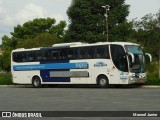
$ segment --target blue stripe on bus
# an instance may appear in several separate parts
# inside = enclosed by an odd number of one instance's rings
[[[80,62],[78,63],[56,63],[44,64],[40,64],[26,65],[17,65],[13,66],[13,70],[15,71],[19,71],[32,70],[39,70],[54,69],[87,69],[88,67],[88,63],[86,62]]]
[[[70,82],[70,78],[68,77],[63,77],[65,78],[61,77],[58,77],[54,78],[50,77],[50,73],[49,75],[50,71],[55,71],[53,70],[41,70],[40,73],[41,77],[43,82]],[[64,70],[55,70],[58,71],[69,71],[69,68],[68,70],[66,69]]]
[[[40,75],[42,79],[43,82],[70,82],[70,78],[66,77],[66,78],[59,77],[55,78],[50,77],[50,72],[53,71],[70,71],[70,69],[43,69],[45,70],[40,70]],[[41,61],[40,64],[63,64],[61,63],[65,64],[63,63],[67,64],[71,63],[67,60],[65,61],[57,61],[53,63],[53,61]]]

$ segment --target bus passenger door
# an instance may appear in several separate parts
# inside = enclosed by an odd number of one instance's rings
[[[119,84],[120,82],[118,81],[120,81],[119,77],[120,78],[119,72],[113,64],[112,67],[110,71],[110,84]]]
[[[113,63],[111,72],[110,73],[111,80],[114,81],[116,81],[112,83],[114,84],[125,84],[127,83],[128,75],[128,67],[126,54],[124,50],[123,46],[119,45],[110,45],[111,54],[111,58]]]

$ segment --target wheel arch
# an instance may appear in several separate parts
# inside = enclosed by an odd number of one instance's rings
[[[108,84],[110,84],[109,81],[109,76],[108,76],[105,74],[99,74],[96,79],[96,81],[97,85],[99,81],[98,81],[100,77],[104,77],[108,80]]]
[[[43,82],[40,76],[38,75],[34,75],[31,80],[32,83],[35,78],[39,78],[42,84]]]
[[[36,78],[38,77],[41,81],[42,83],[42,80],[40,76],[39,75],[35,75],[32,77],[32,81]]]
[[[34,88],[39,88],[43,87],[42,81],[40,77],[38,75],[34,75],[32,78],[32,84]]]

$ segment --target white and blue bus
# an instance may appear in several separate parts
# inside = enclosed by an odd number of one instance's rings
[[[13,83],[18,84],[31,84],[35,87],[40,87],[45,84],[97,84],[101,87],[107,87],[111,84],[119,85],[124,83],[125,85],[130,84],[145,83],[146,77],[145,56],[151,59],[151,55],[143,52],[143,51],[139,45],[133,43],[123,42],[105,42],[90,44],[83,43],[79,42],[74,43],[55,44],[51,47],[47,48],[43,48],[23,49],[25,48],[17,49],[12,51],[11,60],[11,68],[13,79]]]

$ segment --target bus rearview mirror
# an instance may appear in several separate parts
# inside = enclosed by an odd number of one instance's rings
[[[152,62],[152,58],[151,54],[147,53],[145,53],[145,58],[147,63]]]
[[[133,53],[128,52],[129,57],[130,55],[131,61],[133,64],[135,62],[135,58]]]

